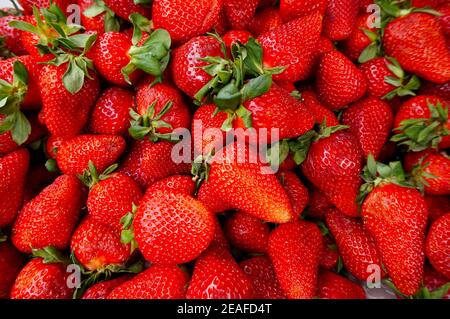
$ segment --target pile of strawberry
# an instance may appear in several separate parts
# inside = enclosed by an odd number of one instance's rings
[[[450,298],[450,159],[445,151],[450,147],[448,107],[450,103],[450,4],[447,0],[375,1],[355,0],[146,0],[21,0],[21,9],[2,9],[0,20],[1,52],[0,75],[0,298],[180,299],[215,298],[365,298],[371,284],[384,283],[400,298]],[[173,157],[187,144],[189,161],[177,162]],[[192,142],[175,132],[191,131]],[[256,150],[269,145],[269,150],[259,157]],[[251,139],[251,132],[268,139]],[[79,12],[81,24],[73,24]]]

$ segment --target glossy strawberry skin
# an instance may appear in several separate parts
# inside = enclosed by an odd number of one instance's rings
[[[299,17],[310,14],[316,12],[320,13],[322,15],[324,14],[327,7],[328,0],[321,0],[317,1],[311,0],[280,0],[280,14],[283,20],[283,21],[287,22]]]
[[[314,116],[316,124],[322,124],[326,120],[327,126],[335,126],[340,124],[335,114],[325,106],[321,104],[313,90],[306,90],[301,92],[301,98],[309,112]]]
[[[201,0],[193,2],[187,2],[183,0],[157,0],[153,2],[152,11],[152,18],[156,29],[160,28],[165,29],[169,32],[173,42],[179,44],[183,43],[194,37],[201,35],[212,29],[212,28],[218,21],[219,15],[222,5],[222,0]]]
[[[336,209],[328,209],[326,212],[326,223],[337,245],[344,264],[347,270],[354,276],[360,280],[365,281],[372,272],[370,266],[378,266],[381,271],[382,267],[381,260],[373,237],[365,230],[361,221],[359,220],[347,217]]]
[[[385,29],[383,43],[387,54],[397,59],[404,69],[410,72],[414,73],[427,80],[438,83],[444,83],[450,81],[450,54],[447,49],[445,39],[438,21],[434,16],[424,13],[412,13],[396,19],[389,23]]]
[[[187,195],[194,196],[196,189],[196,185],[191,176],[185,175],[174,175],[169,177],[164,178],[153,184],[147,189],[146,193],[150,193],[150,192],[154,193],[170,191],[171,192],[179,192]]]
[[[137,4],[132,0],[104,0],[105,4],[120,17],[126,20],[130,19],[129,18],[130,14],[134,13],[138,13],[149,19],[151,18],[151,9],[145,6]]]
[[[103,172],[106,168],[115,163],[125,149],[125,141],[121,136],[103,135],[80,135],[63,143],[57,153],[57,160],[58,166],[63,173],[71,175],[82,174],[88,167],[89,161],[92,161],[98,172]]]
[[[425,181],[424,190],[426,194],[435,195],[450,195],[450,159],[442,154],[424,151],[425,152],[414,153],[410,153],[405,156],[405,167],[411,168],[411,167],[415,168],[416,165],[421,167],[419,174],[429,174],[434,177],[429,178],[424,176],[422,177]]]
[[[226,235],[232,245],[237,248],[252,253],[262,253],[266,252],[267,248],[270,231],[268,224],[263,223],[262,221],[250,215],[238,211],[231,216],[225,223],[225,229]]]
[[[443,100],[450,104],[450,82],[447,82],[443,84],[438,84],[427,81],[422,81],[421,88],[420,86],[419,94],[424,95],[432,95],[442,99]]]
[[[33,259],[22,269],[17,278],[11,292],[11,299],[71,299],[72,297],[73,289],[68,288],[66,280],[68,275],[66,272],[66,267],[62,264],[58,263],[52,264],[45,264],[41,258]]]
[[[73,176],[63,175],[55,180],[51,185],[47,187],[36,197],[25,205],[20,212],[13,226],[11,237],[14,244],[19,250],[25,253],[31,253],[31,248],[40,249],[49,246],[53,246],[59,249],[64,249],[68,247],[73,229],[75,228],[83,202],[84,195],[82,189],[82,185],[78,178]]]
[[[0,244],[0,299],[5,299],[9,298],[9,294],[17,276],[21,270],[23,266],[25,259],[10,243],[4,242]]]
[[[4,199],[0,204],[0,227],[2,228],[11,224],[14,220],[17,213],[21,208],[24,194],[24,190],[29,163],[29,154],[27,150],[21,149],[4,156],[0,158],[0,175],[2,176],[0,184],[0,197]]]
[[[78,4],[80,8],[81,14],[80,19],[81,17],[81,25],[88,31],[93,31],[97,33],[99,35],[105,32],[105,13],[100,13],[99,15],[92,17],[87,17],[84,13],[84,11],[91,7],[91,6],[95,4],[95,0],[78,0]]]
[[[228,0],[223,2],[223,9],[230,24],[232,29],[241,30],[246,30],[251,20],[255,14],[256,9],[259,3],[259,0]]]
[[[117,287],[108,295],[107,299],[184,299],[186,294],[186,289],[189,278],[187,274],[177,266],[158,266],[154,265],[130,280]]]
[[[26,13],[31,14],[33,13],[33,6],[35,6],[38,8],[48,8],[51,2],[50,0],[20,0],[18,1]],[[54,3],[64,12],[66,12],[67,7],[71,1],[69,0],[56,0],[52,2]]]
[[[287,297],[291,299],[308,299],[314,297],[317,286],[317,280],[320,257],[322,252],[322,236],[318,227],[314,224],[302,221],[295,222],[281,225],[272,232],[269,241],[269,255],[272,262],[279,282]]]
[[[432,224],[427,236],[426,243],[426,255],[428,259],[434,268],[440,273],[449,279],[450,279],[450,251],[449,247],[450,231],[450,214],[448,213],[441,217]]]
[[[120,277],[113,279],[101,282],[93,285],[86,290],[82,297],[82,299],[98,300],[102,300],[107,298],[107,297],[114,289],[132,278],[128,277],[130,276],[125,275]]]
[[[78,93],[74,94],[69,93],[62,83],[62,78],[66,70],[65,64],[58,67],[50,65],[45,65],[39,78],[39,83],[43,106],[43,118],[48,129],[53,134],[60,137],[72,137],[78,134],[87,122],[91,108],[94,104],[99,93],[99,81],[95,73],[90,71],[93,80],[86,78],[83,87]]]
[[[364,14],[357,17],[355,26],[353,29],[351,34],[342,43],[344,54],[353,61],[357,61],[366,47],[371,44],[371,41],[364,32],[364,30],[375,32],[377,31],[373,28],[369,27],[368,24],[371,18],[371,14]]]
[[[260,299],[285,299],[286,297],[283,291],[278,282],[272,263],[268,257],[264,256],[258,256],[242,261],[239,265],[246,275],[252,280],[255,296],[255,298]]]
[[[9,21],[26,21],[29,19],[28,16],[17,16],[7,15],[9,16],[0,17],[0,33],[4,40],[5,45],[10,51],[18,56],[25,55],[29,52],[26,49],[21,40],[22,31],[9,26]]]
[[[344,111],[342,118],[342,124],[348,125],[350,130],[358,139],[366,159],[371,154],[377,159],[384,145],[387,141],[392,129],[394,117],[388,104],[376,98],[368,97],[357,102]]]
[[[210,56],[224,57],[223,56],[220,43],[214,38],[209,36],[200,36],[191,39],[187,42],[173,51],[171,61],[171,74],[176,86],[190,97],[193,98],[198,91],[211,80],[211,76],[201,69],[201,67],[207,65],[208,63],[198,59]]]
[[[378,57],[364,63],[360,65],[360,69],[366,77],[367,81],[367,93],[372,96],[379,98],[381,98],[390,92],[396,88],[385,81],[386,76],[395,77],[395,75],[389,70],[388,66],[389,62],[386,58],[382,57]]]
[[[250,38],[254,36],[250,32],[243,30],[231,30],[222,36],[222,39],[226,46],[228,50],[228,53],[231,57],[231,49],[233,44],[239,43],[246,44]]]
[[[324,20],[324,35],[331,40],[336,41],[345,39],[350,36],[353,30],[356,23],[357,17],[359,10],[359,0],[329,0]]]
[[[118,87],[110,87],[102,92],[93,108],[89,122],[89,132],[97,134],[118,135],[127,135],[130,124],[130,117],[129,115],[130,109],[134,109],[134,96],[132,92]]]
[[[310,15],[296,19],[292,21],[282,25],[276,29],[260,35],[258,39],[263,49],[263,63],[265,67],[278,67],[287,66],[286,70],[280,74],[272,76],[275,80],[296,82],[297,81],[306,79],[309,75],[309,71],[314,60],[314,54],[320,39],[322,16],[315,13]]]
[[[415,189],[402,187],[394,184],[386,184],[375,188],[364,201],[361,213],[365,228],[374,238],[384,265],[398,290],[406,295],[412,295],[418,290],[423,275],[425,230],[428,214],[425,202],[419,192]]]
[[[294,220],[296,220],[301,216],[303,211],[307,205],[309,200],[309,196],[307,188],[303,184],[297,175],[293,172],[285,171],[287,172],[279,172],[278,176],[291,202],[294,214]]]
[[[325,212],[329,209],[334,207],[334,206],[327,197],[320,192],[316,187],[310,187],[309,192],[309,203],[307,213],[308,211],[308,216],[322,220],[325,220]]]
[[[324,138],[312,143],[310,150],[306,159],[302,166],[302,172],[332,203],[344,213],[351,217],[356,217],[359,215],[356,200],[361,182],[360,177],[360,172],[362,165],[362,153],[357,140],[349,131],[340,131],[327,138]]]
[[[257,36],[275,29],[282,25],[283,23],[279,10],[271,7],[267,7],[260,10],[256,13],[248,27],[251,33]]]
[[[366,299],[365,293],[363,288],[357,284],[341,276],[329,271],[321,271],[319,275],[318,284],[318,297],[322,299]]]

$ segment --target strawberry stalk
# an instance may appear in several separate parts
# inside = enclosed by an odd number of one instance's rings
[[[138,207],[133,202],[132,207],[132,211],[128,213],[121,218],[120,222],[123,226],[123,229],[121,233],[121,242],[124,244],[130,244],[131,248],[130,247],[130,252],[133,253],[138,247],[137,241],[135,240],[133,224],[134,217],[137,211]]]
[[[104,32],[120,31],[122,20],[118,17],[115,14],[102,0],[95,0],[93,5],[83,11],[83,15],[89,18],[93,18],[99,15],[104,14]]]
[[[397,96],[405,96],[410,95],[415,96],[414,91],[419,89],[420,85],[420,79],[415,75],[410,76],[406,75],[398,61],[394,58],[390,57],[385,57],[390,63],[386,65],[390,71],[395,75],[395,77],[389,76],[385,76],[385,82],[397,88],[383,96],[383,99],[387,99],[389,100]]]
[[[99,182],[108,179],[113,172],[117,169],[118,165],[119,164],[116,164],[112,165],[105,169],[103,173],[99,174],[93,162],[89,160],[88,165],[88,169],[86,169],[82,175],[78,175],[78,178],[90,189]]]

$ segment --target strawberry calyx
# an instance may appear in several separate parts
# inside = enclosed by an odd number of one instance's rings
[[[263,51],[261,46],[254,38],[250,38],[246,44],[238,42],[232,45],[231,52],[231,56],[228,55],[224,42],[217,34],[208,34],[221,42],[223,57],[211,56],[199,59],[209,64],[200,68],[213,77],[203,88],[199,90],[195,96],[195,103],[199,105],[212,102],[217,105],[216,114],[220,111],[227,113],[227,120],[223,123],[222,130],[227,131],[232,128],[233,121],[237,118],[242,119],[245,126],[248,128],[252,127],[252,121],[251,112],[244,107],[244,102],[251,100],[266,93],[272,85],[272,75],[282,73],[286,67],[265,68],[262,62]]]
[[[170,109],[173,105],[172,101],[167,102],[159,112],[155,115],[155,108],[158,100],[154,100],[148,108],[146,112],[142,115],[131,109],[130,110],[131,122],[130,120],[131,126],[128,131],[129,131],[130,136],[137,140],[142,140],[146,137],[153,142],[156,142],[160,140],[165,140],[172,141],[175,137],[170,133],[158,133],[159,129],[164,128],[169,129],[173,129],[172,125],[162,120],[162,118]]]
[[[62,263],[62,264],[66,265],[70,264],[70,259],[61,253],[59,250],[52,246],[48,246],[42,249],[32,249],[32,253],[33,257],[40,258],[42,258],[44,264]]]
[[[378,56],[382,56],[383,50],[380,31],[378,30],[375,31],[364,28],[360,28],[360,29],[367,37],[371,42],[361,53],[358,59],[359,64],[360,63],[364,63]]]
[[[133,223],[134,217],[137,211],[138,207],[138,206],[133,203],[132,204],[132,208],[131,212],[129,212],[121,218],[120,222],[123,226],[121,234],[121,242],[124,244],[130,244],[130,252],[133,253],[138,247],[138,245],[135,239],[134,232]]]
[[[104,14],[104,31],[107,32],[120,31],[122,20],[118,17],[115,14],[104,2],[103,0],[94,0],[94,3],[90,7],[83,11],[83,15],[89,18],[93,18],[102,14]]]
[[[425,13],[436,16],[441,16],[441,13],[429,7],[416,8],[411,6],[411,1],[402,1],[380,0],[376,0],[375,3],[380,6],[381,10],[381,20],[382,28],[384,28],[388,23],[397,18],[403,17],[408,15],[412,13]]]
[[[204,181],[208,182],[210,170],[211,168],[210,161],[214,155],[216,149],[212,149],[208,154],[204,155],[200,155],[196,158],[194,160],[192,164],[191,173],[193,176],[193,180],[196,184],[195,194],[197,194],[200,187],[203,182]]]
[[[114,164],[105,169],[103,173],[99,174],[93,162],[89,160],[88,165],[88,169],[85,170],[82,175],[78,175],[78,178],[90,189],[99,182],[108,179],[113,172],[117,169],[118,165],[119,164]]]
[[[0,114],[7,116],[0,120],[0,134],[11,131],[13,141],[20,145],[22,145],[28,138],[31,132],[31,126],[25,115],[21,112],[20,107],[21,104],[24,99],[28,89],[28,72],[25,66],[18,60],[13,63],[13,79],[12,84],[0,79]]]
[[[448,106],[443,107],[443,105],[439,101],[434,105],[428,101],[428,107],[430,111],[430,118],[407,119],[401,122],[399,127],[394,130],[401,132],[392,137],[391,141],[398,143],[398,145],[404,145],[408,147],[408,151],[418,152],[430,148],[437,149],[441,141],[443,136],[448,136],[450,133],[447,126],[448,118]]]
[[[427,287],[423,286],[413,295],[409,296],[402,293],[398,290],[390,279],[386,279],[382,281],[398,296],[404,299],[442,299],[450,290],[450,282],[446,283],[439,287],[431,291]]]
[[[171,37],[167,30],[163,29],[159,29],[153,30],[153,23],[142,15],[134,13],[128,17],[134,26],[133,38],[132,39],[133,46],[129,49],[128,54],[131,62],[122,69],[122,73],[127,83],[131,84],[129,76],[130,74],[139,69],[155,77],[154,83],[162,82],[162,76],[168,65],[170,58]],[[143,37],[147,35],[147,39]]]
[[[436,176],[426,171],[426,168],[431,164],[430,162],[426,160],[429,154],[425,154],[424,156],[420,158],[418,164],[414,166],[411,172],[411,176],[416,186],[423,195],[424,193],[424,188],[430,186],[428,180],[438,178],[438,176]],[[448,155],[444,153],[440,153],[440,155],[444,156],[445,158],[450,159]]]
[[[386,64],[388,68],[395,76],[386,76],[384,81],[389,84],[396,88],[381,98],[390,100],[396,96],[405,96],[410,95],[414,96],[416,95],[414,91],[418,90],[420,86],[420,79],[415,75],[407,76],[398,61],[392,57],[385,57],[390,63]]]

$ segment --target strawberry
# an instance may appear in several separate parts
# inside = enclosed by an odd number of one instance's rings
[[[360,15],[357,17],[355,26],[350,34],[342,43],[343,53],[344,51],[345,55],[353,61],[366,62],[376,57],[376,56],[380,49],[379,46],[379,37],[377,33],[375,28],[370,25],[372,16],[370,14],[366,13]]]
[[[393,58],[378,57],[370,60],[360,65],[360,69],[364,74],[367,80],[367,93],[373,97],[391,99],[395,96],[415,95],[414,91],[418,89],[420,82],[416,75],[411,76],[407,76],[398,62]]]
[[[404,181],[404,174],[400,162],[395,162],[388,165],[377,163],[369,156],[367,167],[364,171],[364,177],[368,184],[363,185],[361,190],[365,194],[370,192],[363,202],[361,213],[363,219],[364,227],[375,240],[382,262],[398,291],[405,295],[413,295],[419,288],[423,275],[425,230],[427,223],[428,213],[425,201],[418,190],[405,186],[410,185]],[[375,181],[375,185],[371,185],[372,181]]]
[[[82,12],[81,15],[81,23],[87,31],[93,31],[97,33],[97,34],[101,34],[105,32],[118,31],[120,30],[121,22],[120,20],[110,8],[105,5],[104,1],[86,0],[78,0],[78,4]]]
[[[19,3],[26,13],[29,14],[33,13],[33,6],[35,6],[38,8],[48,8],[50,5],[52,1],[48,0],[18,0]],[[67,7],[71,1],[69,0],[53,0],[53,4],[54,3],[63,11],[61,12],[66,12]]]
[[[248,27],[250,22],[255,14],[256,9],[259,3],[259,0],[228,0],[223,2],[223,9],[227,18],[227,19],[230,24],[232,29],[241,30],[246,30]]]
[[[351,217],[355,217],[359,216],[356,201],[360,184],[360,172],[362,165],[362,152],[360,148],[358,140],[348,131],[339,131],[333,134],[328,134],[334,129],[328,128],[322,132],[322,138],[319,134],[319,139],[312,143],[305,161],[302,164],[302,172],[331,202],[345,214]]]
[[[348,58],[338,51],[331,51],[323,55],[320,61],[316,76],[316,84],[318,97],[324,104],[332,110],[338,110],[343,108],[349,103],[357,101],[363,96],[366,91],[367,85],[366,80],[363,74]]]
[[[367,281],[368,277],[374,270],[370,267],[377,266],[381,271],[382,267],[381,260],[378,253],[374,238],[366,232],[361,221],[359,220],[347,217],[336,209],[328,209],[326,212],[326,223],[337,244],[340,255],[347,270],[354,276],[360,280]]]
[[[239,209],[258,218],[269,222],[284,223],[293,220],[294,214],[288,196],[274,174],[269,171],[264,174],[264,169],[271,169],[268,167],[264,167],[261,163],[257,161],[257,154],[247,146],[237,142],[227,146],[220,152],[215,155],[210,161],[211,165],[208,179],[204,182],[200,188],[198,196],[199,200],[201,201],[214,212],[221,212],[232,208]],[[221,206],[216,203],[220,201]],[[240,159],[241,155],[246,155]]]
[[[46,187],[53,183],[56,177],[58,177],[57,173],[52,172],[48,171],[45,165],[34,165],[30,167],[28,175],[26,181],[23,200],[23,206],[30,201],[35,197]]]
[[[301,216],[304,209],[308,205],[309,196],[307,188],[303,184],[296,174],[293,172],[286,171],[278,173],[278,177],[286,192],[290,200],[294,214],[294,220],[296,220]]]
[[[203,34],[210,30],[217,23],[222,6],[222,0],[200,0],[193,2],[187,2],[183,0],[154,0],[152,8],[152,17],[155,28],[160,28],[165,29],[169,32],[173,42],[180,44],[185,42],[192,38]]]
[[[309,196],[309,203],[306,214],[311,217],[316,219],[325,220],[325,212],[329,209],[334,207],[334,206],[325,195],[322,194],[318,189],[314,187],[310,187]]]
[[[187,273],[178,267],[176,266],[162,266],[152,265],[152,266],[136,276],[115,288],[112,291],[107,298],[110,299],[183,299],[186,295],[186,289],[189,279]]]
[[[0,35],[2,38],[3,44],[7,50],[14,54],[18,56],[25,55],[29,52],[27,50],[20,39],[22,31],[19,30],[10,26],[9,22],[14,20],[25,21],[31,19],[27,16],[21,16],[8,15],[4,16],[0,16]]]
[[[93,285],[84,292],[82,299],[101,300],[106,299],[109,294],[116,288],[132,278],[128,277],[130,276],[125,275],[120,277],[113,279],[101,282]]]
[[[58,166],[63,173],[72,175],[81,174],[88,168],[89,161],[92,161],[95,167],[102,172],[109,166],[116,162],[125,149],[125,141],[121,136],[99,135],[79,135],[63,143],[58,150],[57,155],[57,160]]]
[[[383,146],[387,141],[393,125],[394,117],[388,104],[374,97],[368,97],[355,103],[345,110],[342,117],[342,124],[348,125],[350,130],[358,139],[365,157],[367,158],[369,154],[372,154],[376,160],[381,152]]]
[[[147,5],[150,2],[146,1],[138,1],[144,4],[136,4],[136,2],[132,0],[103,0],[107,7],[111,9],[116,15],[126,20],[130,21],[130,15],[134,13],[140,14],[149,19],[150,19],[151,15],[151,8]]]
[[[273,30],[277,28],[283,24],[282,18],[278,9],[269,7],[257,11],[251,22],[248,27],[249,31],[256,36],[258,36],[262,34]]]
[[[162,179],[153,184],[147,189],[147,193],[151,193],[168,192],[166,191],[175,192],[179,192],[187,195],[194,196],[196,189],[196,185],[191,176],[183,175],[175,175]]]
[[[291,21],[275,29],[262,34],[257,38],[263,49],[263,65],[268,68],[279,67],[287,67],[281,74],[274,75],[274,79],[283,81],[287,80],[293,82],[306,79],[309,75],[308,73],[314,60],[314,55],[320,38],[322,17],[317,12]]]
[[[255,298],[260,299],[285,299],[286,297],[283,291],[278,282],[272,263],[269,258],[262,256],[258,256],[242,261],[239,265],[246,275],[251,279],[253,286]]]
[[[450,104],[450,82],[447,82],[443,84],[438,84],[427,81],[422,81],[422,82],[419,93],[421,95],[430,95],[435,96],[443,100],[448,104]]]
[[[241,30],[231,30],[224,34],[222,38],[222,39],[226,46],[228,50],[228,55],[231,55],[231,51],[232,45],[237,43],[239,42],[243,44],[249,43],[248,42],[249,38],[253,37],[251,33],[247,31]]]
[[[217,248],[215,249],[210,249],[197,259],[194,268],[193,275],[186,294],[186,299],[250,299],[254,297],[252,282],[238,265],[229,252]]]
[[[180,264],[193,260],[201,254],[208,246],[212,240],[214,233],[214,221],[212,213],[200,202],[188,195],[180,193],[165,191],[167,192],[157,193],[149,192],[142,199],[133,221],[134,237],[142,253],[147,260],[155,264],[172,265]]]
[[[433,222],[448,212],[450,212],[450,198],[447,196],[441,195],[443,196],[433,196],[429,195],[424,197],[424,198],[426,202],[429,214],[429,222]]]
[[[172,159],[171,154],[174,147],[172,143],[165,141],[154,143],[146,139],[141,141],[135,141],[131,146],[128,153],[120,167],[119,172],[126,174],[134,179],[143,190],[157,181],[166,177],[176,174],[188,174],[190,171],[189,165],[185,163],[175,163]]]
[[[438,83],[444,83],[450,81],[450,54],[447,48],[446,41],[444,35],[437,19],[431,14],[414,12],[399,17],[388,23],[384,30],[383,44],[386,54],[397,59],[404,69],[417,75],[427,80]],[[433,54],[428,53],[431,47]],[[409,9],[405,12],[411,12]]]
[[[287,22],[302,16],[317,12],[324,16],[325,10],[326,12],[327,4],[328,0],[318,0],[320,1],[304,0],[297,1],[291,0],[280,0],[280,14],[284,22]]]
[[[412,6],[418,8],[425,7],[429,7],[436,8],[441,4],[445,3],[447,1],[445,0],[412,0]]]
[[[56,159],[58,150],[63,143],[69,140],[70,139],[62,138],[58,137],[54,135],[50,135],[47,140],[46,143],[46,154],[49,158],[54,159]]]
[[[337,246],[329,236],[323,234],[323,247],[321,256],[319,264],[320,268],[329,270],[336,269],[338,266],[340,256],[337,250]],[[329,233],[328,229],[327,232]]]
[[[439,273],[434,269],[430,266],[427,265],[425,266],[423,282],[424,288],[428,290],[427,292],[432,292],[430,294],[437,293],[439,299],[450,299],[450,289],[448,279]]]
[[[445,34],[447,38],[450,34],[450,4],[448,3],[444,3],[438,7],[438,12],[442,14],[443,15],[439,17],[439,21],[444,33]]]
[[[71,238],[71,250],[79,263],[89,271],[101,271],[112,266],[122,266],[130,256],[130,249],[129,245],[122,244],[119,231],[91,217],[86,217],[78,226]]]
[[[81,182],[74,176],[63,175],[57,178],[51,185],[47,187],[36,197],[25,205],[20,212],[13,226],[11,237],[14,244],[19,250],[26,253],[30,253],[32,248],[40,249],[51,245],[60,249],[64,249],[68,247],[71,235],[77,223],[84,197]]]
[[[441,217],[432,224],[429,230],[426,240],[426,255],[428,259],[432,265],[438,272],[442,274],[450,280],[450,246],[448,242],[450,237],[450,214],[447,214]]]
[[[324,19],[324,28],[323,32],[326,37],[333,41],[343,40],[349,37],[354,29],[357,20],[357,16],[359,11],[359,0],[329,0]]]
[[[326,126],[336,126],[340,124],[335,114],[325,106],[321,104],[313,90],[308,89],[301,92],[301,99],[304,103],[309,112],[313,115],[317,124],[322,124],[326,119]]]
[[[29,165],[29,154],[27,150],[22,149],[13,152],[0,158],[0,174],[2,177],[0,184],[0,197],[6,200],[1,200],[0,209],[0,228],[10,225],[14,220],[18,211],[19,211],[22,205],[26,176]]]
[[[174,82],[178,88],[192,98],[213,78],[201,68],[205,66],[209,63],[200,59],[210,56],[224,57],[221,47],[221,43],[216,38],[209,36],[201,36],[193,38],[184,44],[180,46],[172,52],[171,67],[171,74]]]
[[[88,126],[89,128],[89,132],[97,134],[118,135],[126,135],[130,126],[129,117],[130,109],[134,109],[134,94],[127,90],[117,87],[109,87],[102,92],[93,108]]]
[[[317,279],[319,263],[322,250],[322,236],[318,227],[314,224],[303,221],[298,221],[281,225],[272,232],[269,241],[269,246],[268,251],[274,267],[279,283],[287,297],[291,299],[308,299],[314,297],[317,286]]]
[[[363,288],[359,285],[347,279],[332,272],[328,271],[321,271],[319,275],[318,282],[318,289],[317,296],[322,299],[367,299]]]
[[[410,99],[403,104],[398,111],[394,119],[395,135],[391,140],[402,145],[406,145],[410,151],[421,151],[431,147],[444,149],[450,147],[450,138],[449,134],[450,120],[448,116],[448,104],[436,97],[432,96],[417,96]]]
[[[51,246],[39,251],[35,250],[34,253],[37,258],[35,258],[28,262],[18,275],[11,291],[10,299],[72,299],[73,289],[68,287],[67,282],[68,273],[66,271],[66,265],[67,261],[63,259],[55,249]]]
[[[24,262],[24,257],[10,244],[6,242],[0,242],[0,299],[5,299],[9,298],[10,291],[12,287],[17,276],[21,270],[23,266]]]
[[[237,248],[250,253],[262,253],[266,252],[267,248],[270,230],[269,225],[254,217],[245,213],[238,211],[231,216],[225,223],[225,232],[227,237],[232,245]]]

